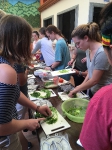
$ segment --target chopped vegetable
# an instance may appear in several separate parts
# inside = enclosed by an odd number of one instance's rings
[[[52,113],[52,116],[48,117],[45,116],[37,112],[35,115],[35,118],[46,118],[45,122],[48,124],[52,124],[57,122],[58,118],[57,112],[56,108],[52,107],[49,107]]]
[[[86,112],[86,108],[75,106],[75,107],[68,110],[68,113],[74,116],[83,117],[84,117]]]
[[[65,69],[58,71],[61,73],[67,73],[69,71]]]
[[[29,94],[33,97],[34,97],[38,98],[40,95],[40,93],[35,91],[31,94]]]
[[[53,81],[49,81],[45,83],[45,86],[48,86],[54,84],[54,82]]]
[[[43,89],[37,92],[35,91],[31,94],[29,94],[33,97],[40,98],[50,98],[51,94],[51,91],[50,91],[46,89]]]

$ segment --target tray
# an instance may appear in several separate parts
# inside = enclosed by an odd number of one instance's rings
[[[75,73],[76,71],[71,69],[70,67],[69,69],[65,69],[56,71],[53,71],[51,72],[52,76],[58,76],[62,75],[71,74]],[[65,70],[68,72],[63,72],[63,73],[59,71],[61,71]]]
[[[58,121],[56,123],[52,124],[48,124],[45,122],[41,123],[41,125],[46,135],[50,135],[54,133],[56,133],[60,131],[64,130],[68,128],[70,128],[70,126],[66,120],[62,117],[58,111],[57,110],[58,117]]]
[[[32,92],[34,91],[28,93],[28,95],[30,100],[34,101],[39,99],[43,99],[41,98],[39,98],[33,97],[29,94],[34,93]],[[51,90],[51,96],[49,97],[55,97],[56,95],[52,89],[49,89],[50,92]],[[40,93],[42,92],[38,91],[36,92],[40,92]]]

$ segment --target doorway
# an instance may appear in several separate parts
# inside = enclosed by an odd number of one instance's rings
[[[44,27],[48,27],[47,26],[52,24],[52,18],[50,18],[45,20],[44,21]]]
[[[58,15],[58,27],[61,31],[62,33],[65,37],[68,43],[71,43],[71,34],[75,26],[75,9],[72,10],[62,14]]]
[[[97,22],[95,23],[99,24],[99,18],[100,20],[99,15],[101,11],[102,7],[94,7],[93,18],[93,22]]]

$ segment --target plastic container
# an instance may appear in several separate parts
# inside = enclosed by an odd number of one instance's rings
[[[79,123],[83,123],[85,115],[85,113],[82,118],[80,115],[80,117],[76,115],[72,115],[69,113],[67,112],[71,109],[77,107],[81,107],[87,109],[87,108],[89,101],[85,99],[76,98],[72,98],[72,99],[67,100],[63,102],[61,106],[62,110],[66,117],[67,116],[71,121]]]
[[[43,72],[40,70],[36,70],[35,72],[34,70],[34,75],[37,76],[42,75]]]
[[[58,81],[59,79],[58,78],[54,78],[50,76],[47,78],[42,78],[43,84],[44,82],[44,87],[47,88],[54,88],[58,87]]]

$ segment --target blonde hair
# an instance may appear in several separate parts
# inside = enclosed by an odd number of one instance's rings
[[[98,42],[101,42],[101,36],[99,30],[99,26],[94,22],[86,24],[84,24],[80,25],[73,30],[72,35],[71,33],[72,38],[77,36],[78,38],[83,39],[85,35],[86,36],[87,35],[88,36],[90,40],[94,40]]]

